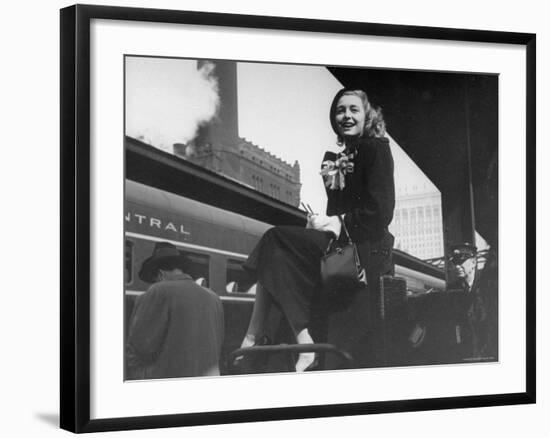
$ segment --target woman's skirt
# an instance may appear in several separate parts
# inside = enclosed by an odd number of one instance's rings
[[[255,247],[244,266],[245,270],[272,296],[275,302],[282,310],[295,334],[309,327],[312,307],[321,290],[320,271],[320,260],[327,248],[333,235],[329,232],[320,231],[296,226],[278,226],[268,230]]]

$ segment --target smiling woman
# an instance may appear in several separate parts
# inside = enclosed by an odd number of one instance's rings
[[[62,151],[62,254],[61,425],[69,430],[87,432],[124,428],[268,420],[318,416],[515,404],[534,401],[534,234],[524,234],[534,221],[534,178],[534,157],[535,36],[494,32],[280,18],[78,5],[64,10],[61,17]],[[261,88],[249,110],[259,115],[256,125],[265,129],[267,138],[282,133],[287,147],[304,152],[307,160],[283,153],[247,133],[242,143],[230,129],[233,152],[222,155],[227,142],[190,144],[191,136],[179,135],[184,116],[202,112],[185,101],[173,112],[171,104],[181,93],[160,91],[152,77],[133,92],[123,88],[126,53],[174,59],[237,60],[254,63],[320,66],[315,70],[353,90],[366,89],[372,104],[382,104],[394,138],[440,190],[442,202],[436,211],[410,207],[407,214],[417,224],[442,213],[445,242],[463,242],[473,229],[490,230],[499,243],[499,272],[512,272],[496,291],[503,297],[498,308],[500,356],[491,364],[460,366],[454,350],[457,331],[451,325],[450,338],[439,341],[446,321],[439,309],[456,309],[447,291],[419,290],[417,294],[405,294],[403,289],[384,287],[379,302],[380,329],[365,333],[366,323],[358,313],[342,314],[342,339],[355,341],[349,350],[335,338],[326,339],[353,354],[356,367],[365,368],[365,358],[374,350],[380,353],[371,369],[299,377],[283,373],[262,376],[172,379],[130,383],[124,382],[123,286],[123,263],[147,254],[131,242],[125,247],[127,224],[121,215],[126,195],[123,179],[150,186],[173,213],[181,207],[162,195],[166,192],[205,204],[271,225],[304,225],[306,217],[294,205],[253,189],[250,179],[241,184],[233,176],[247,164],[245,177],[255,175],[270,191],[272,183],[291,191],[274,180],[289,175],[302,177],[309,162],[313,177],[335,205],[331,216],[343,214],[353,238],[372,240],[370,255],[385,259],[384,247],[375,247],[377,235],[392,209],[387,197],[379,197],[391,172],[393,158],[384,137],[349,136],[344,151],[325,158],[333,162],[344,156],[355,165],[344,174],[344,187],[323,187],[319,169],[323,151],[334,145],[333,133],[326,142],[303,122],[306,115],[319,111],[324,130],[331,130],[326,118],[332,95],[318,106],[301,90],[312,84],[323,90],[326,84],[307,74],[298,92],[282,94],[270,78],[257,76]],[[197,252],[208,245],[210,283],[233,303],[253,303],[252,293],[237,296],[239,276],[230,274],[248,252],[208,244],[182,242],[180,246]],[[419,282],[446,278],[441,269],[396,250],[395,259],[402,271]],[[158,106],[144,106],[153,113],[134,125],[144,132],[128,132],[122,112],[143,94],[162,97]],[[146,125],[164,110],[177,118],[177,123],[160,130],[168,147],[163,152],[147,141]],[[196,90],[195,83],[177,74],[167,76],[159,86],[177,84],[182,93]],[[413,309],[428,323],[426,333],[409,330]],[[244,234],[220,230],[220,236],[235,243]],[[273,174],[273,181],[258,171],[260,159]],[[425,245],[425,232],[411,236],[414,245]],[[185,156],[176,156],[174,144],[186,143]],[[365,292],[350,310],[367,307]],[[212,224],[204,222],[204,239],[212,237]],[[302,191],[300,197],[320,212],[313,199]],[[282,113],[295,116],[295,125],[280,119]],[[150,218],[161,219],[159,212],[137,212]],[[168,217],[168,222],[187,224],[186,218]],[[278,95],[271,100],[262,89],[274,89]],[[158,231],[158,222],[147,222],[148,231]],[[140,266],[134,262],[127,275],[135,275]],[[235,84],[232,66],[223,69]],[[366,227],[360,219],[379,217]],[[289,114],[298,102],[306,108]],[[191,161],[206,160],[212,169]],[[414,366],[446,363],[454,366]],[[321,233],[316,227],[301,232]],[[269,150],[280,159],[269,160]],[[312,143],[302,142],[303,136],[312,138]],[[275,122],[266,129],[265,120]]]
[[[322,174],[325,181],[328,202],[326,215],[309,213],[306,229],[294,226],[277,226],[267,231],[249,257],[245,267],[257,282],[256,299],[251,319],[242,347],[246,348],[265,342],[267,319],[273,303],[282,310],[299,345],[326,341],[325,328],[315,326],[315,311],[321,308],[334,314],[321,282],[320,261],[334,238],[343,244],[350,238],[358,244],[360,262],[366,271],[369,294],[361,294],[360,300],[351,306],[363,322],[360,328],[353,326],[361,333],[349,333],[345,339],[339,339],[335,344],[354,353],[358,366],[365,366],[369,358],[357,349],[357,339],[363,340],[374,317],[369,315],[377,305],[371,301],[379,287],[381,275],[392,273],[391,253],[394,239],[388,230],[395,204],[395,193],[393,177],[393,162],[380,111],[372,109],[364,91],[343,89],[337,92],[330,108],[330,123],[338,138],[339,145],[345,148],[339,153],[327,152],[324,157]],[[318,364],[315,353],[300,353],[295,367],[297,371],[309,371]]]
[[[331,110],[331,123],[333,128],[337,134],[339,144],[343,144],[345,136],[350,138],[358,136],[362,136],[365,130],[369,136],[380,137],[385,134],[385,125],[380,108],[373,108],[365,92],[361,90],[354,90],[342,89],[335,97]]]
[[[348,137],[359,136],[363,134],[365,119],[365,110],[363,107],[361,99],[358,96],[350,95],[344,95],[338,102],[335,119],[338,126],[339,135],[342,137]]]

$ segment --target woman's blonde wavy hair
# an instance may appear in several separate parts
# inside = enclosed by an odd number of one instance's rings
[[[365,117],[365,125],[363,131],[363,136],[372,137],[384,137],[386,132],[386,125],[383,116],[382,111],[380,107],[373,107],[370,103],[367,95],[363,90],[359,90],[343,88],[335,95],[330,108],[330,121],[333,129],[337,136],[337,142],[340,146],[345,142],[338,130],[338,126],[335,119],[337,106],[338,102],[343,95],[353,95],[359,97],[362,101],[366,116]]]

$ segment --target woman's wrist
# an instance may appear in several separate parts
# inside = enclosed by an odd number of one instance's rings
[[[341,222],[338,216],[329,216],[328,219],[326,226],[324,227],[324,231],[328,231],[333,233],[337,239],[340,235],[341,231]]]

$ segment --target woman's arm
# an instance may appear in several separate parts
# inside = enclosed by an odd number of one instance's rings
[[[394,164],[388,140],[374,140],[370,139],[369,144],[362,145],[367,148],[364,160],[355,164],[365,166],[364,172],[368,173],[368,183],[359,188],[354,188],[360,196],[360,206],[351,210],[344,215],[345,224],[350,233],[360,236],[369,240],[377,240],[382,237],[385,229],[392,221],[395,204],[394,169]]]

